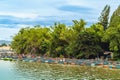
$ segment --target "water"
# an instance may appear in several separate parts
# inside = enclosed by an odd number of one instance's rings
[[[83,66],[83,67],[71,65],[66,65],[50,64],[45,63],[29,62],[19,62],[15,61],[17,62],[4,61],[0,61],[0,80],[90,80],[88,79],[94,80],[100,78],[104,79],[108,79],[116,77],[116,79],[120,77],[118,75],[120,75],[120,70],[119,73],[115,72],[108,72],[108,70],[103,70],[100,68],[95,68],[87,67]],[[118,74],[113,77],[110,75],[114,75],[112,74]],[[106,75],[102,73],[106,73],[108,75]],[[118,71],[117,69],[116,71]]]
[[[74,69],[78,69],[73,66],[70,67],[68,64],[68,66],[62,65],[51,64],[43,63],[38,63],[32,62],[34,63],[30,62],[32,63],[26,62],[16,62],[4,61],[0,61],[0,80],[54,80],[73,79],[71,80],[75,79],[79,79],[80,78],[79,71],[78,71]]]

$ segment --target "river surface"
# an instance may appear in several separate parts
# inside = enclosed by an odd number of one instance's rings
[[[101,79],[109,78],[109,77],[110,75],[111,79],[112,77],[109,73],[113,74],[113,72],[108,72],[104,70],[101,70],[101,68],[98,69],[102,71],[101,72],[102,76],[99,75],[97,71],[98,70],[97,68],[85,67],[70,65],[54,64],[41,63],[33,62],[21,62],[15,61],[17,62],[4,61],[0,60],[0,80],[87,80],[91,79],[93,80],[97,78],[103,78]],[[106,74],[108,74],[109,75],[108,78]],[[107,73],[105,74],[104,73],[105,71]],[[119,73],[114,73],[117,74]]]
[[[79,70],[76,70],[80,68],[78,68],[73,66],[67,65],[68,66],[62,65],[50,64],[44,63],[30,62],[32,63],[28,62],[16,62],[4,61],[0,61],[0,80],[60,80],[67,79],[65,80],[69,79],[73,80],[74,79],[79,79],[80,77]]]

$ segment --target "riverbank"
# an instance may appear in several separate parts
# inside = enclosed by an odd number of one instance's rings
[[[52,64],[56,64],[71,65],[75,65],[84,66],[99,67],[103,68],[116,69],[120,69],[120,62],[119,61],[115,61],[103,60],[87,59],[77,59],[63,58],[57,58],[45,57],[41,56],[29,55],[11,55],[13,56],[9,55],[4,55],[3,57],[2,55],[0,59],[2,60],[9,61],[16,61],[31,62],[45,63]]]

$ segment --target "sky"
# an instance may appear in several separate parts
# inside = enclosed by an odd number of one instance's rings
[[[17,34],[20,29],[24,27],[31,27],[37,25],[46,26],[50,26],[54,24],[56,22],[64,23],[67,25],[72,25],[72,20],[77,20],[84,19],[87,23],[87,25],[90,25],[97,22],[100,15],[100,14],[105,6],[105,5],[109,5],[111,6],[111,10],[110,14],[111,16],[113,12],[120,4],[120,0],[0,0],[0,40],[7,40],[11,41],[13,37]]]

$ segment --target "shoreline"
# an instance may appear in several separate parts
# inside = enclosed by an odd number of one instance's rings
[[[81,67],[92,68],[90,69],[95,68],[101,69],[100,68],[102,69],[109,70],[113,71],[111,70],[117,70],[115,71],[119,70],[120,70],[120,69],[112,68],[106,67],[108,68],[102,67],[105,65],[101,66],[91,66],[83,65],[85,66],[80,65],[76,65],[66,64],[60,64],[48,63],[35,62],[32,62],[33,63],[45,64],[52,65],[56,65],[66,67]],[[24,63],[24,62],[25,61],[17,61],[19,62],[23,62]],[[1,60],[0,58],[0,61],[5,61],[5,60]],[[25,63],[32,63],[30,62],[25,62]],[[14,61],[9,61],[11,62],[12,62]],[[10,60],[7,60],[8,61]],[[15,60],[15,62],[16,62],[16,61]]]
[[[44,57],[37,57],[39,56],[35,57],[22,57],[16,56],[18,57],[13,56],[12,57],[8,57],[0,58],[0,60],[9,61],[15,61],[30,62],[36,62],[41,63],[54,64],[66,66],[82,66],[95,67],[99,68],[112,69],[118,69],[116,70],[120,69],[120,62],[114,61],[101,60],[89,59],[76,59],[62,58],[58,58]]]

